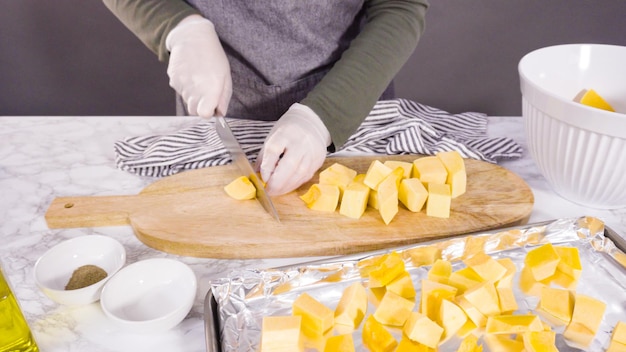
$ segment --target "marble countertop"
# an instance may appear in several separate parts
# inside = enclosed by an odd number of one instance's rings
[[[125,137],[172,132],[198,122],[195,117],[132,117],[2,116],[0,120],[0,228],[0,255],[6,273],[42,351],[205,351],[203,316],[203,302],[211,279],[225,276],[232,270],[255,267],[264,268],[285,265],[319,258],[298,258],[243,260],[221,260],[180,257],[153,250],[138,241],[129,226],[49,230],[43,217],[48,205],[55,197],[73,195],[108,195],[135,194],[155,179],[141,177],[116,169],[114,160],[113,143]],[[133,334],[123,331],[106,318],[98,303],[75,307],[62,306],[52,301],[37,288],[32,278],[34,263],[47,249],[66,239],[87,234],[101,234],[115,238],[125,246],[127,253],[127,264],[152,257],[171,257],[188,264],[194,271],[198,279],[198,290],[193,308],[182,324],[165,333],[153,334]],[[531,187],[535,196],[535,204],[529,223],[586,215],[598,217],[622,236],[626,235],[626,208],[614,210],[600,210],[587,208],[568,201],[555,194],[537,169],[529,155],[525,153],[521,159],[501,162],[501,165],[520,175]],[[490,117],[489,134],[493,136],[509,136],[525,147],[522,118],[518,117]]]

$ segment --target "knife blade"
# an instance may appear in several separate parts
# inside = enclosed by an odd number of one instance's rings
[[[263,184],[254,170],[241,146],[237,140],[230,127],[223,116],[216,116],[216,132],[227,150],[230,154],[233,162],[238,168],[242,175],[247,176],[254,185],[256,189],[256,198],[267,212],[280,222],[278,214],[270,198],[266,192]]]

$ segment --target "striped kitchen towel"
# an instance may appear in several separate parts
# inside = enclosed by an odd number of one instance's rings
[[[522,156],[522,148],[513,140],[507,137],[491,138],[486,136],[487,116],[481,113],[471,112],[452,114],[429,106],[404,99],[379,101],[359,128],[339,150],[329,156],[339,153],[351,152],[371,154],[414,154],[433,155],[441,151],[457,150],[463,157],[476,159],[494,163],[502,159],[514,159]],[[161,177],[171,175],[184,170],[227,164],[231,162],[231,158],[218,137],[212,119],[205,119],[193,126],[169,134],[132,137],[116,142],[114,146],[117,168],[143,176]],[[249,159],[254,161],[261,148],[265,138],[273,126],[273,122],[229,119],[229,124]]]

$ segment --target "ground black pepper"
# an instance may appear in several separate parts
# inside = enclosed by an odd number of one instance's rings
[[[83,265],[75,270],[72,275],[69,281],[65,287],[65,290],[73,290],[83,288],[91,285],[102,280],[107,276],[107,272],[101,268],[95,265]]]

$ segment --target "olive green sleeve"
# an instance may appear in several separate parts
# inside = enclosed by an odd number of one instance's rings
[[[425,26],[425,15],[428,5],[427,0],[366,0],[366,23],[361,33],[352,41],[350,46],[321,81],[307,96],[301,103],[308,106],[317,113],[329,130],[335,148],[339,149],[358,128],[367,116],[383,92],[414,51]]]
[[[115,16],[147,46],[151,50],[157,55],[160,61],[167,61],[169,58],[169,53],[165,45],[165,41],[168,33],[183,19],[192,14],[199,14],[199,12],[182,0],[103,0],[104,3]]]

